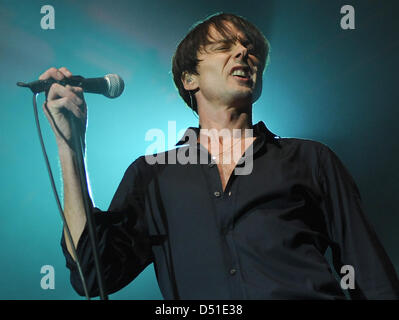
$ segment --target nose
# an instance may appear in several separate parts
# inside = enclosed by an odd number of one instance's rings
[[[248,56],[248,50],[245,46],[240,43],[238,43],[235,50],[234,55],[235,58],[241,58],[243,60],[247,58]]]

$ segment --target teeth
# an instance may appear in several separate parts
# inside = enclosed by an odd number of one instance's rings
[[[232,74],[233,75],[246,77],[247,76],[247,72],[243,71],[245,70],[239,69],[237,69],[233,71]]]

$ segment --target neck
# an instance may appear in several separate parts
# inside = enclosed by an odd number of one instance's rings
[[[248,139],[253,141],[252,134],[248,135],[247,129],[252,129],[252,104],[245,108],[222,107],[216,108],[204,108],[203,105],[198,108],[201,129],[199,137],[200,143],[209,150],[211,154],[219,154],[219,152],[212,149],[219,150],[219,144],[223,150],[228,148],[240,141],[246,144]]]
[[[226,156],[228,161],[230,161],[230,156],[232,155],[237,158],[237,156],[241,157],[243,153],[254,140],[252,130],[244,130],[252,128],[252,105],[248,105],[248,107],[234,108],[230,107],[208,108],[202,108],[202,106],[198,107],[201,130],[198,141],[212,154],[212,156],[217,158]],[[234,147],[236,153],[232,153]]]
[[[230,130],[237,129],[250,129],[252,126],[252,105],[242,108],[237,109],[237,108],[226,107],[212,108],[207,107],[203,108],[202,106],[198,108],[199,118],[199,123],[202,129],[214,129],[218,130],[226,129]]]

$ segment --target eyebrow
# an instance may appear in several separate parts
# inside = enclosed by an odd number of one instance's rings
[[[231,38],[224,39],[208,42],[209,43],[204,46],[207,47],[211,50],[212,50],[219,45],[224,44],[222,45],[226,45],[234,43],[237,41],[239,41],[243,46],[247,47],[252,45],[255,49],[255,45],[250,40],[246,38],[234,37],[229,37]]]
[[[214,41],[207,43],[210,45],[225,44],[232,43],[233,41],[233,39],[224,39],[222,40]]]
[[[252,44],[252,42],[248,39],[245,37],[243,38],[235,36],[233,37],[231,37],[219,40],[213,41],[209,41],[208,44],[210,45],[221,44],[221,43],[225,44],[230,43],[234,43],[237,41],[238,41],[243,44]]]

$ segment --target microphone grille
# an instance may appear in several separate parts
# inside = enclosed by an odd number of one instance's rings
[[[106,94],[104,95],[110,98],[115,98],[121,95],[124,89],[124,82],[122,78],[118,75],[116,74],[108,74],[104,77],[106,80],[108,85],[108,89]]]

